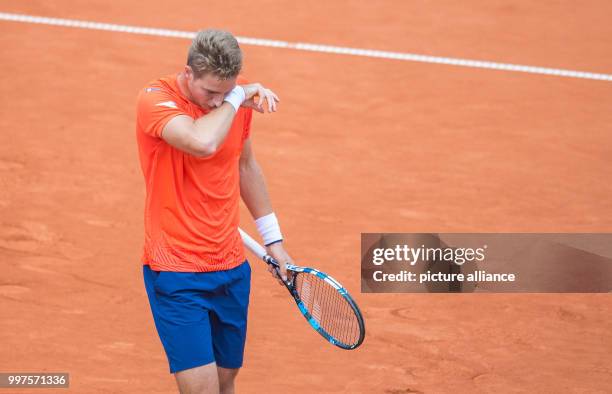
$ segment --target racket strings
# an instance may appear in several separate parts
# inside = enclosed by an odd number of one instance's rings
[[[360,329],[357,317],[352,307],[346,299],[331,285],[321,278],[313,274],[305,273],[299,273],[295,279],[295,287],[302,302],[309,313],[317,322],[324,331],[335,339],[347,345],[352,345],[357,343],[360,337]]]

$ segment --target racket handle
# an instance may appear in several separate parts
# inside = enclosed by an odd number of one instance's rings
[[[265,248],[256,241],[248,234],[241,229],[239,227],[238,230],[242,238],[244,245],[254,254],[261,259],[265,260],[264,258],[267,254]]]
[[[279,263],[266,253],[266,249],[262,246],[256,241],[248,234],[241,229],[239,227],[238,230],[242,238],[244,245],[255,255],[261,259],[265,262],[279,268]]]

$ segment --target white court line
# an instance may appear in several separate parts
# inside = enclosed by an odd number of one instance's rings
[[[440,64],[467,67],[559,76],[564,77],[612,81],[612,74],[605,74],[531,66],[465,59],[422,55],[406,53],[324,45],[308,43],[292,42],[243,37],[236,37],[241,44],[291,49],[318,52],[409,61]],[[122,25],[76,20],[44,17],[9,13],[0,13],[0,20],[80,28],[87,29],[159,36],[193,39],[195,33],[193,32]]]

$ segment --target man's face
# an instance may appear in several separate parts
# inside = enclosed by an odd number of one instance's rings
[[[236,85],[236,77],[223,80],[211,74],[205,74],[199,78],[196,79],[191,69],[189,67],[186,71],[187,80],[187,84],[192,101],[194,102],[203,108],[209,110],[219,107],[223,102],[225,95],[231,91]]]

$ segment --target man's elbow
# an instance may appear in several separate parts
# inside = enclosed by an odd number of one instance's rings
[[[212,143],[203,143],[201,142],[196,144],[192,148],[192,154],[197,157],[199,158],[203,158],[212,156],[217,152],[219,147],[216,144]]]
[[[258,169],[258,165],[254,158],[250,157],[248,158],[241,158],[239,162],[239,170],[241,174],[246,174]]]

